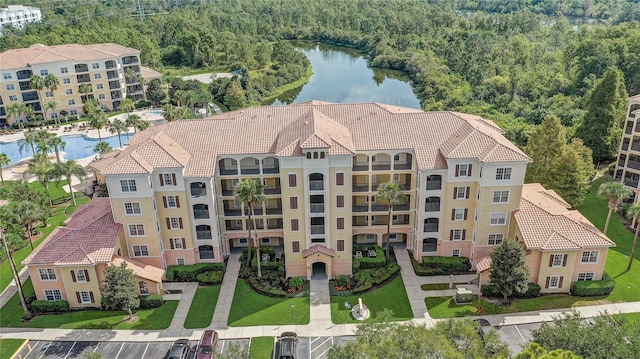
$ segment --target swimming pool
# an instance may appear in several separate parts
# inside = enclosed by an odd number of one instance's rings
[[[163,114],[163,110],[150,110],[149,109],[148,114],[152,115],[161,116]]]
[[[90,157],[96,154],[93,150],[100,140],[90,138],[85,135],[69,135],[60,137],[66,142],[65,149],[61,151],[65,153],[64,159],[80,159]],[[18,163],[22,159],[33,156],[31,148],[24,140],[9,142],[0,142],[0,152],[7,154],[11,161],[11,165]],[[118,136],[102,137],[103,141],[108,143],[114,148],[119,148]],[[122,139],[123,145],[127,140],[127,135],[122,133]]]

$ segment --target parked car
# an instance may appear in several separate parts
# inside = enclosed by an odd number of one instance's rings
[[[190,348],[190,339],[179,339],[175,341],[169,351],[167,359],[184,359],[186,358]]]
[[[196,359],[213,359],[215,356],[214,352],[217,345],[218,340],[218,336],[217,331],[211,330],[204,331],[199,343],[198,346]]]
[[[283,332],[278,340],[278,350],[279,352],[276,358],[279,359],[295,359],[298,339],[296,333],[292,332]]]

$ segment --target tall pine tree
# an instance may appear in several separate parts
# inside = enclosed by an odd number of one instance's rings
[[[490,254],[492,262],[492,270],[489,276],[490,281],[503,296],[504,303],[510,297],[517,293],[525,293],[528,289],[528,279],[530,274],[530,270],[526,262],[525,255],[525,251],[522,245],[516,240],[507,239],[500,245],[496,247]]]
[[[576,135],[583,140],[584,144],[593,151],[593,161],[598,162],[613,157],[615,154],[619,145],[622,131],[622,123],[624,119],[627,106],[626,102],[628,95],[625,86],[622,72],[616,68],[609,68],[601,79],[593,88],[589,93],[586,102],[587,103],[586,110],[582,123],[576,131]]]

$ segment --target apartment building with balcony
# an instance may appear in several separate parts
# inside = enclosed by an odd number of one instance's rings
[[[71,115],[83,115],[82,105],[89,99],[96,99],[104,109],[117,110],[121,100],[127,96],[135,100],[143,98],[144,90],[140,79],[143,75],[157,78],[160,74],[140,65],[140,51],[115,44],[106,43],[89,45],[70,44],[53,46],[35,44],[27,48],[10,50],[0,53],[0,125],[12,124],[16,119],[8,117],[6,107],[14,103],[22,103],[32,107],[39,114],[43,113],[42,107],[51,102],[56,102],[57,108],[55,112],[47,114],[47,118],[60,116],[60,111],[64,110]],[[45,89],[38,91],[30,87],[30,78],[34,75],[45,77],[50,74],[56,75],[60,83],[55,90]],[[25,121],[22,117],[17,121]]]
[[[265,203],[255,210],[260,246],[272,246],[284,253],[287,276],[309,276],[315,268],[331,275],[352,273],[353,244],[384,244],[388,235],[391,242],[405,244],[418,260],[430,255],[484,257],[509,234],[513,211],[519,207],[528,157],[502,135],[502,130],[494,124],[477,116],[452,112],[429,112],[374,103],[356,104],[337,104],[314,101],[290,106],[254,107],[200,120],[180,121],[152,127],[134,136],[122,152],[95,161],[90,165],[98,179],[107,183],[115,221],[124,225],[126,242],[136,261],[160,267],[171,265],[223,260],[231,251],[249,245],[247,208],[236,201],[232,191],[238,180],[257,178],[265,185]],[[393,206],[390,233],[386,230],[389,217],[387,203],[376,198],[378,184],[392,180],[399,183],[408,200]]]
[[[40,22],[42,18],[41,10],[39,8],[20,5],[8,5],[7,8],[0,9],[0,35],[3,28],[5,28],[9,25],[18,29],[23,29],[26,24],[34,22]]]
[[[628,99],[629,104],[626,118],[624,122],[622,138],[617,159],[614,176],[615,180],[622,182],[627,188],[633,191],[633,195],[632,199],[633,203],[638,203],[639,198],[638,193],[640,190],[639,186],[640,180],[640,95],[635,95]]]

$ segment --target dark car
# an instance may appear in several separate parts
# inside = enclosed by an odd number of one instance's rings
[[[190,348],[190,339],[177,339],[173,344],[169,351],[167,359],[182,359],[186,358]]]
[[[215,357],[214,352],[216,345],[217,347],[218,337],[217,331],[211,330],[204,331],[198,346],[196,359],[212,359]]]
[[[297,334],[293,332],[283,332],[278,340],[279,353],[278,354],[277,359],[295,359],[296,353],[297,343],[298,341]]]

